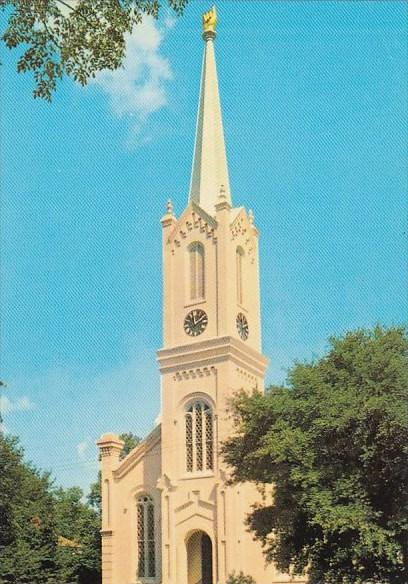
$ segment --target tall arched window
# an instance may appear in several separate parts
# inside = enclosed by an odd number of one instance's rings
[[[242,305],[243,303],[243,263],[244,251],[241,247],[237,247],[236,252],[236,284],[237,298],[237,302]]]
[[[187,410],[185,416],[186,440],[186,467],[188,472],[197,472],[213,469],[213,415],[210,406],[201,400],[193,403]]]
[[[194,242],[188,247],[190,270],[190,299],[193,300],[205,297],[205,267],[204,246],[198,242]]]
[[[154,578],[156,574],[155,543],[155,528],[154,505],[151,496],[144,495],[137,498],[137,528],[138,550],[138,574],[139,578]]]

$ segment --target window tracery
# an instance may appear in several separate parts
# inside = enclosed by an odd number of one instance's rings
[[[154,578],[156,574],[155,532],[155,521],[154,504],[152,498],[146,494],[137,498],[137,529],[138,551],[138,576],[141,578]]]
[[[208,470],[213,470],[214,459],[213,452],[213,442],[214,438],[213,433],[213,413],[211,407],[203,401],[199,400],[189,406],[186,412],[185,417],[186,445],[186,466],[187,472],[200,472]]]

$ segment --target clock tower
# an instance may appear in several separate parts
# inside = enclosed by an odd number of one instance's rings
[[[227,412],[229,399],[238,391],[263,390],[267,360],[261,352],[258,233],[252,212],[233,205],[230,187],[221,112],[214,50],[215,26],[205,20],[216,13],[214,9],[204,17],[204,51],[194,153],[189,197],[186,208],[179,217],[175,216],[171,200],[162,219],[163,242],[163,348],[157,352],[161,375],[162,423],[162,503],[167,510],[162,511],[164,542],[161,550],[164,582],[195,582],[194,577],[190,577],[187,538],[196,532],[206,534],[212,543],[213,582],[224,582],[234,567],[238,543],[251,539],[244,526],[245,513],[253,500],[253,487],[225,488],[226,470],[219,455],[220,445],[232,432],[232,423]],[[240,563],[244,572],[251,573],[250,566],[252,559],[244,555]],[[174,509],[180,509],[180,518],[174,518]],[[234,544],[228,543],[227,532],[231,534]]]
[[[228,470],[220,454],[221,444],[233,433],[233,424],[228,411],[230,399],[238,391],[263,391],[267,361],[261,351],[258,233],[252,212],[234,204],[229,182],[214,51],[216,16],[214,8],[203,16],[204,54],[191,182],[185,210],[177,218],[170,200],[162,221],[163,273],[163,346],[157,354],[161,377],[161,420],[147,437],[121,461],[120,454],[123,443],[116,434],[103,434],[98,442],[101,458],[102,529],[102,562],[103,584],[225,584],[231,574],[240,571],[253,577],[257,584],[294,582],[291,578],[280,573],[271,565],[266,565],[261,547],[247,530],[245,519],[252,505],[263,498],[252,484],[228,485]],[[266,488],[261,495],[268,497],[272,494]]]

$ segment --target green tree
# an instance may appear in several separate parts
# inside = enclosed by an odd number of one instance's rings
[[[88,503],[100,516],[101,510],[101,472],[99,469],[97,477],[97,480],[90,485],[90,489],[87,498]]]
[[[0,584],[50,584],[55,582],[56,570],[57,533],[53,511],[53,498],[50,479],[48,473],[42,473],[23,460],[24,453],[16,438],[0,435],[0,459],[1,463],[0,488]]]
[[[275,562],[282,571],[300,573],[307,568],[311,584],[356,584],[361,583],[406,584],[408,577],[408,342],[405,329],[376,327],[373,331],[356,330],[340,338],[331,338],[328,354],[316,362],[295,364],[289,373],[287,386],[273,387],[265,394],[238,395],[232,404],[237,433],[223,445],[223,456],[232,469],[232,482],[248,481],[273,485],[273,497],[252,510],[248,517],[248,524],[263,544],[267,559]]]
[[[0,0],[0,9],[5,10],[8,17],[6,28],[1,37],[8,48],[19,47],[24,51],[16,66],[19,72],[33,71],[35,82],[34,97],[40,97],[50,101],[58,80],[65,75],[84,85],[102,69],[116,70],[122,63],[126,49],[126,36],[141,22],[143,15],[150,15],[157,18],[164,3],[169,5],[176,14],[181,14],[188,0],[89,0]]]
[[[100,569],[100,518],[98,513],[82,501],[83,494],[80,488],[63,489],[54,487],[48,473],[43,473],[24,460],[24,452],[17,438],[0,435],[0,584],[99,584],[101,580]]]
[[[120,440],[124,440],[124,445],[122,450],[120,454],[120,460],[122,460],[141,442],[141,438],[131,432],[126,432],[128,433],[123,433],[119,435]]]
[[[55,500],[54,507],[55,519],[60,545],[58,546],[56,559],[58,570],[59,582],[63,582],[79,584],[97,584],[101,581],[100,567],[101,557],[100,518],[98,513],[88,505],[82,503],[83,493],[80,488],[74,487],[65,490],[61,488],[57,489],[54,496]]]

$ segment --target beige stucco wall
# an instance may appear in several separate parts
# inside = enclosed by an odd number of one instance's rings
[[[213,584],[224,584],[231,571],[242,571],[253,576],[258,584],[291,582],[289,577],[278,574],[272,566],[266,566],[260,545],[246,529],[245,519],[253,503],[261,498],[253,485],[225,486],[228,472],[218,454],[220,446],[234,429],[228,412],[229,400],[237,390],[263,391],[267,359],[261,354],[258,252],[258,234],[252,218],[241,208],[232,210],[229,204],[221,201],[216,210],[215,217],[210,217],[194,203],[190,203],[179,220],[170,212],[163,218],[164,330],[164,347],[158,351],[158,361],[161,374],[161,425],[120,464],[118,460],[120,445],[111,434],[99,441],[102,454],[103,506],[103,584],[136,584],[137,578],[136,496],[148,493],[155,502],[157,543],[157,577],[145,583],[190,584],[188,574],[188,563],[197,563],[197,558],[188,558],[189,538],[199,530],[210,536],[213,552]],[[214,445],[216,454],[213,469],[196,473],[186,472],[186,457],[185,412],[191,400],[203,399],[214,411]],[[201,242],[205,251],[205,297],[192,303],[189,297],[189,267],[187,248],[193,242]],[[196,337],[187,336],[183,326],[185,315],[196,306],[206,311],[209,324],[202,334]],[[243,303],[238,303],[236,281],[236,250],[238,245],[244,250],[243,273],[244,294]],[[249,338],[245,341],[240,339],[236,325],[237,312],[245,313],[249,324]]]
[[[121,463],[115,453],[108,456],[102,456],[102,546],[103,584],[134,584],[138,581],[136,577],[137,571],[137,516],[136,501],[139,496],[147,494],[153,499],[155,506],[155,530],[157,535],[156,554],[156,570],[159,577],[155,581],[160,582],[161,514],[160,515],[161,496],[157,483],[161,473],[161,436],[159,426],[137,447]],[[103,437],[97,442],[102,452],[110,438],[108,434],[108,438]],[[109,494],[107,488],[109,484]]]
[[[163,256],[163,348],[158,351],[158,362],[161,374],[161,425],[123,461],[119,462],[121,443],[114,435],[104,435],[98,442],[102,456],[102,518],[103,584],[136,584],[137,578],[136,497],[142,494],[149,494],[155,502],[157,576],[144,584],[199,584],[193,580],[201,577],[196,555],[199,530],[211,538],[213,555],[213,584],[224,584],[231,571],[242,571],[253,576],[258,584],[277,584],[291,581],[265,564],[260,545],[245,528],[245,518],[252,505],[260,496],[253,485],[225,486],[228,472],[218,454],[221,444],[234,431],[228,412],[229,400],[237,390],[263,391],[267,359],[262,355],[261,340],[258,234],[252,214],[241,207],[233,208],[223,130],[214,49],[216,14],[214,8],[204,16],[204,53],[189,203],[180,217],[175,217],[171,201],[162,220]],[[216,453],[213,469],[195,473],[186,471],[186,437],[185,420],[186,408],[195,398],[205,401],[214,414],[214,448]],[[205,291],[201,298],[191,298],[188,248],[195,242],[204,247]],[[187,336],[184,327],[185,316],[193,309],[205,310],[209,323],[198,337]],[[249,337],[242,340],[237,329],[237,314],[243,314],[248,323]],[[242,252],[242,300],[238,293],[237,278],[237,248]]]
[[[239,339],[236,324],[236,317],[239,312],[244,313],[249,323],[249,335],[246,345],[258,351],[261,351],[259,273],[258,252],[258,231],[243,208],[231,209],[228,204],[220,204],[213,218],[194,203],[190,203],[178,220],[173,215],[166,215],[163,219],[163,273],[164,279],[163,310],[163,343],[165,348],[189,344],[192,339],[186,336],[182,325],[187,312],[193,308],[205,310],[208,315],[208,325],[205,331],[196,339],[200,341],[216,337],[229,335]],[[205,251],[205,297],[199,300],[191,300],[189,296],[188,249],[193,242],[201,242]],[[243,288],[243,302],[238,304],[237,291],[236,254],[238,246],[244,251],[242,276]]]

